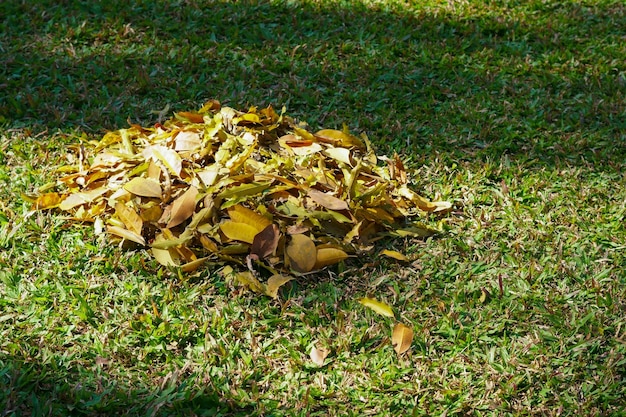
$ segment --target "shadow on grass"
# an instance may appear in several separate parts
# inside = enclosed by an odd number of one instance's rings
[[[45,364],[37,363],[19,357],[0,357],[0,416],[61,416],[70,415],[111,416],[136,415],[159,416],[181,415],[210,416],[239,416],[252,414],[252,409],[241,408],[220,398],[207,387],[202,388],[188,386],[186,380],[195,380],[188,375],[174,373],[164,377],[161,388],[130,386],[123,380],[109,376],[107,370],[109,365],[101,359],[97,360],[92,370],[64,364],[58,366],[55,361],[63,362],[65,358],[52,358],[50,363]]]
[[[0,41],[5,59],[0,68],[0,114],[6,127],[79,129],[98,134],[127,125],[127,119],[150,124],[173,111],[197,108],[205,99],[216,98],[238,109],[251,105],[287,105],[289,113],[316,126],[336,127],[345,122],[353,129],[366,132],[382,147],[398,149],[429,160],[435,152],[450,155],[454,159],[497,158],[503,154],[550,163],[564,160],[570,163],[619,164],[626,158],[626,58],[622,43],[626,33],[626,12],[622,2],[600,1],[595,6],[578,2],[532,1],[507,7],[451,3],[447,6],[365,4],[349,1],[113,1],[95,2],[74,0],[27,2],[8,0],[0,5],[3,29]]]

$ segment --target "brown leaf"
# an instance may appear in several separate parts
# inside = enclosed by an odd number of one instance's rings
[[[143,222],[142,218],[136,213],[134,209],[123,203],[118,201],[115,206],[115,212],[117,216],[124,224],[127,229],[133,232],[138,235],[141,235],[142,232]]]
[[[400,355],[408,350],[411,346],[414,334],[413,330],[409,327],[401,323],[397,323],[394,327],[392,333],[392,344],[397,354]]]
[[[196,204],[196,198],[198,194],[198,190],[194,186],[190,186],[185,193],[172,202],[171,206],[170,219],[166,227],[171,228],[180,224],[192,216],[195,210]]]
[[[307,190],[307,194],[313,201],[322,206],[328,209],[333,210],[348,210],[349,207],[347,202],[338,198],[334,196],[320,191],[312,188]]]
[[[289,262],[290,267],[297,272],[304,273],[310,272],[314,268],[317,257],[317,250],[313,241],[307,236],[302,234],[291,235],[291,239],[286,248],[286,256]]]
[[[253,240],[250,251],[251,255],[256,255],[260,260],[274,253],[277,247],[280,237],[279,227],[274,224],[270,224],[260,232],[256,234]]]

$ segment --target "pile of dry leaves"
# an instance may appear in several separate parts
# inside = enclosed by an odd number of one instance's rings
[[[399,156],[391,158],[377,156],[366,136],[357,137],[346,131],[325,129],[314,133],[285,114],[279,114],[271,107],[240,112],[211,100],[197,112],[182,112],[165,122],[148,128],[137,125],[105,134],[98,142],[76,145],[74,161],[62,170],[67,174],[59,179],[63,191],[42,194],[33,199],[34,209],[59,208],[75,220],[93,222],[97,231],[147,247],[159,263],[191,272],[207,262],[222,262],[243,283],[255,291],[275,297],[279,287],[296,276],[309,273],[371,250],[374,241],[389,233],[405,236],[422,236],[432,233],[427,227],[406,221],[421,212],[435,212],[450,209],[448,202],[431,202],[409,189],[407,175]],[[388,251],[391,256],[403,255]]]

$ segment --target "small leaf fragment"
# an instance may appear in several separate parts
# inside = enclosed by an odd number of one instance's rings
[[[360,304],[371,309],[377,313],[387,317],[395,317],[394,313],[391,307],[385,303],[379,301],[371,298],[366,297],[359,300]]]
[[[414,334],[413,330],[409,327],[404,324],[399,322],[394,327],[392,333],[392,344],[397,354],[400,355],[408,350],[411,346]]]
[[[314,345],[311,350],[309,355],[313,363],[320,367],[323,366],[326,358],[330,352],[328,349],[324,348],[318,348]]]

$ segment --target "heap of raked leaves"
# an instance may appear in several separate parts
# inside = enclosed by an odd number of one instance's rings
[[[449,202],[430,202],[411,189],[403,163],[397,155],[390,158],[376,155],[366,136],[357,137],[344,130],[325,129],[313,133],[304,125],[270,107],[239,112],[214,100],[205,104],[198,112],[177,112],[172,119],[147,128],[132,123],[129,128],[108,132],[98,141],[76,144],[70,164],[61,168],[55,192],[42,192],[31,199],[35,210],[56,208],[66,212],[71,220],[94,223],[96,232],[147,248],[161,265],[178,268],[188,273],[208,264],[224,265],[223,271],[254,291],[276,297],[279,287],[294,278],[372,251],[375,241],[385,235],[424,236],[434,232],[423,224],[410,222],[420,213],[444,211],[450,208]],[[403,254],[386,250],[387,255],[401,259]]]

